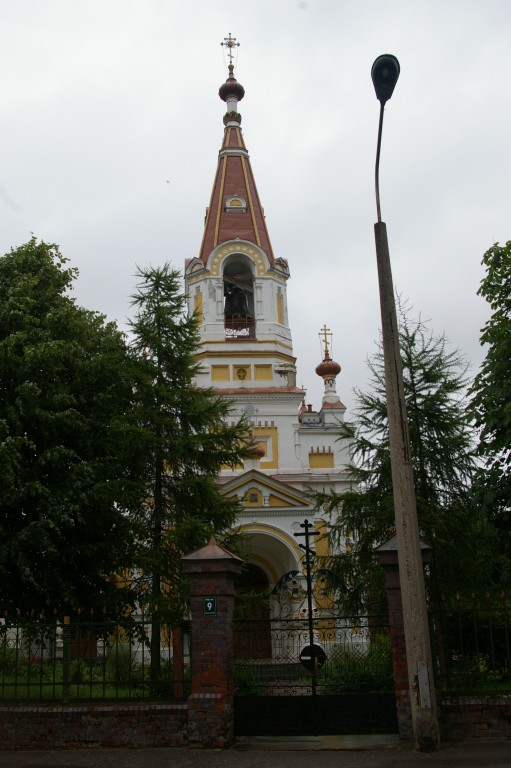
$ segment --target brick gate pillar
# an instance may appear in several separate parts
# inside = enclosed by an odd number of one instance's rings
[[[192,638],[191,646],[192,692],[188,700],[188,731],[189,745],[199,747],[227,747],[232,742],[234,731],[233,630],[232,625],[234,605],[234,578],[241,572],[242,560],[221,547],[212,538],[208,545],[182,558],[184,574],[190,577],[191,594]]]
[[[398,559],[397,542],[397,537],[395,536],[374,550],[380,565],[384,569],[389,617],[389,630],[391,641],[398,725],[400,738],[407,741],[413,741],[414,736],[411,710],[410,693],[404,627]],[[431,560],[431,549],[427,544],[420,542],[423,565]]]

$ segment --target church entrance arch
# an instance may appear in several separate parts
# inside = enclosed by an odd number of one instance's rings
[[[237,588],[245,600],[239,601],[234,623],[235,732],[239,736],[374,733],[397,733],[396,701],[393,686],[391,649],[387,616],[344,615],[336,610],[336,580],[328,570],[315,565],[310,579],[305,578],[303,559],[290,535],[269,526],[254,523],[245,527],[248,564]]]
[[[293,542],[286,540],[286,534],[270,526],[242,526],[240,530],[245,539],[244,545],[246,561],[236,584],[235,619],[235,656],[240,659],[266,659],[269,664],[275,654],[275,638],[272,642],[271,623],[275,613],[276,589],[285,574],[298,568],[299,552]]]

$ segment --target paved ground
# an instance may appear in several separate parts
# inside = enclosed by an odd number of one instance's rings
[[[511,768],[511,741],[492,743],[475,743],[453,746],[448,744],[435,754],[420,754],[398,743],[394,737],[326,737],[322,738],[304,737],[295,739],[271,739],[243,740],[230,750],[154,749],[127,750],[123,749],[105,750],[101,749],[54,751],[0,752],[0,768],[291,768],[398,768]]]

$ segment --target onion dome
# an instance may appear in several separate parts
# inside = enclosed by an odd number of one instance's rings
[[[328,341],[328,337],[332,336],[331,331],[324,325],[319,334],[323,343],[323,360],[315,369],[317,375],[323,379],[325,389],[322,404],[322,412],[326,409],[340,409],[345,410],[336,392],[336,377],[341,371],[341,366],[330,357]]]
[[[234,68],[234,64],[229,64],[228,68],[229,70],[229,75],[225,83],[219,88],[219,95],[222,100],[226,102],[233,100],[237,102],[243,99],[245,92],[243,87],[236,79],[233,74]]]
[[[329,378],[327,379],[335,378],[341,371],[341,366],[336,362],[331,359],[329,355],[328,350],[326,350],[324,359],[315,369],[316,374],[324,379]]]
[[[259,460],[264,457],[266,453],[264,449],[260,444],[255,443],[248,447],[247,450],[251,458],[255,460]]]
[[[244,96],[245,92],[243,87],[235,78],[233,74],[234,67],[232,63],[229,66],[229,76],[224,84],[219,88],[219,95],[222,100],[226,102],[227,110],[223,120],[225,126],[239,126],[241,123],[241,116],[238,111],[238,103]]]

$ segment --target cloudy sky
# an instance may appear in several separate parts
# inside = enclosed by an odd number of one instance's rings
[[[401,76],[385,114],[380,181],[383,220],[387,223],[395,289],[477,368],[482,357],[478,339],[488,308],[476,294],[482,275],[481,256],[494,242],[511,240],[511,0],[227,0],[0,0],[0,254],[28,241],[31,235],[57,244],[80,273],[76,286],[77,302],[125,325],[136,266],[169,262],[182,270],[185,259],[197,256],[223,130],[224,105],[216,93],[228,74],[221,41],[230,33],[240,41],[235,73],[247,93],[240,105],[244,132],[276,256],[289,259],[288,301],[300,385],[308,389],[307,401],[319,405],[323,386],[313,370],[321,359],[318,332],[325,322],[333,332],[333,355],[342,367],[337,389],[348,408],[353,407],[353,386],[366,386],[366,357],[374,351],[380,325],[374,246],[374,164],[379,108],[370,77],[371,64],[380,53],[392,52],[401,62]]]

